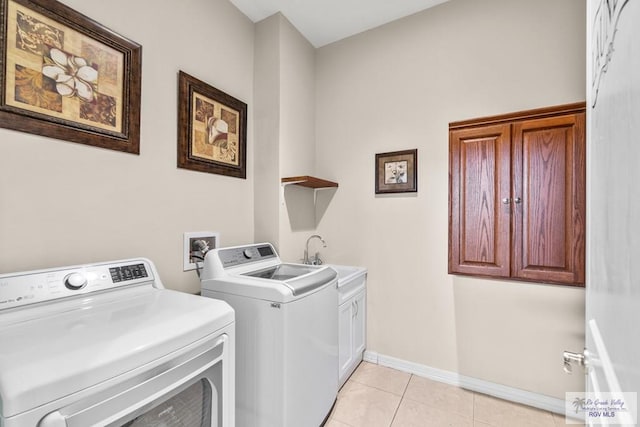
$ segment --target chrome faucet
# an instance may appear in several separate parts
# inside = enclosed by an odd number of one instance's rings
[[[314,234],[307,239],[304,254],[303,263],[306,264],[318,265],[323,263],[319,256],[319,254],[317,251],[313,259],[309,259],[309,253],[308,246],[309,248],[309,243],[312,239],[316,238],[320,240],[326,249],[327,245],[320,235]]]

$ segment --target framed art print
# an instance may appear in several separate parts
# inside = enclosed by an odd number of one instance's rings
[[[178,112],[178,167],[204,172],[246,179],[246,154],[247,104],[221,91],[198,79],[180,71],[179,75]]]
[[[417,149],[409,150],[375,154],[375,194],[392,193],[417,192]]]
[[[55,0],[0,0],[0,15],[2,22],[0,29],[1,54],[0,59],[0,127],[131,153],[139,154],[141,78],[141,46],[117,34],[89,18]]]

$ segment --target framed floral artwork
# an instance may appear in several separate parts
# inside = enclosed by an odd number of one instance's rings
[[[384,153],[379,153],[375,155],[375,194],[390,193],[394,193],[417,192],[417,149],[408,150]]]
[[[55,0],[0,0],[0,16],[2,21],[0,31],[0,84],[0,127],[131,153],[139,154],[141,78],[141,46],[117,34],[89,18]]]
[[[178,106],[178,167],[204,172],[246,179],[246,154],[247,104],[180,70],[179,75]]]

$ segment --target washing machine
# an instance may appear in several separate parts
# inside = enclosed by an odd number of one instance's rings
[[[0,427],[123,426],[235,426],[234,381],[235,314],[226,302],[165,289],[152,262],[142,258],[0,275]]]
[[[318,427],[326,420],[337,397],[338,383],[338,300],[336,272],[328,267],[286,263],[282,262],[270,243],[214,249],[206,254],[201,275],[202,295],[227,301],[236,311],[237,342],[236,365],[236,418],[238,427]]]

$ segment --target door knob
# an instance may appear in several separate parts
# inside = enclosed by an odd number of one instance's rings
[[[573,365],[580,366],[584,368],[586,373],[586,362],[585,358],[586,350],[582,353],[577,353],[566,351],[563,352],[564,369],[565,373],[570,374],[572,373]]]
[[[514,202],[517,204],[521,203],[521,201],[522,201],[520,197],[516,197],[515,199],[514,197]]]
[[[503,204],[509,204],[511,201],[511,199],[509,198],[503,198],[502,201]]]

